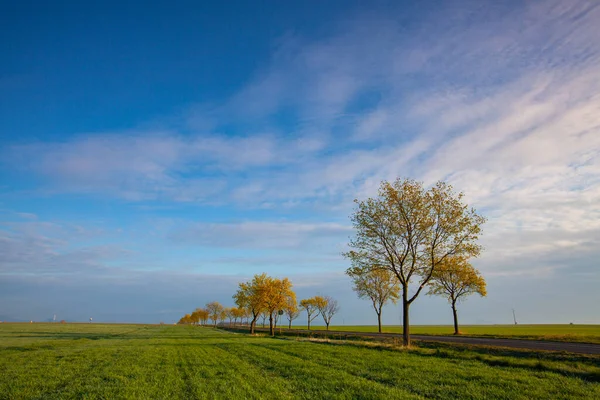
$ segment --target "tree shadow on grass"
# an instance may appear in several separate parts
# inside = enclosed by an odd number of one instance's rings
[[[517,368],[537,372],[547,372],[559,374],[568,377],[574,377],[586,381],[596,383],[600,382],[600,357],[591,355],[582,355],[570,353],[542,351],[520,350],[502,348],[448,344],[446,343],[419,342],[419,346],[407,349],[392,343],[386,343],[381,341],[375,342],[363,340],[342,341],[321,339],[317,341],[311,341],[314,345],[333,346],[354,346],[361,347],[375,351],[388,351],[401,353],[406,352],[410,355],[427,358],[437,358],[459,361],[477,361],[492,367]],[[290,340],[290,338],[279,337],[281,339]]]
[[[486,346],[462,344],[458,345],[438,342],[418,342],[418,347],[422,349],[449,350],[456,352],[465,352],[489,355],[492,356],[511,357],[525,359],[532,359],[561,362],[575,362],[586,363],[596,367],[600,368],[600,357],[595,355],[588,355],[565,352],[543,351]]]

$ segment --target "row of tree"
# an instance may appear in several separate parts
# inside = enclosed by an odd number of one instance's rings
[[[300,315],[301,309],[307,312],[307,326],[310,330],[311,321],[321,315],[328,331],[333,316],[339,311],[338,301],[329,296],[316,296],[302,300],[298,303],[289,278],[280,279],[271,277],[264,273],[253,276],[252,280],[240,283],[238,289],[233,298],[237,307],[226,308],[217,302],[208,303],[204,308],[197,308],[192,314],[187,314],[179,320],[178,324],[195,324],[208,325],[209,319],[215,328],[219,322],[224,323],[228,318],[230,325],[236,326],[237,322],[249,324],[251,333],[254,333],[257,321],[262,315],[263,319],[263,327],[265,319],[269,319],[270,334],[274,335],[279,318],[285,315],[288,321],[288,327],[292,328],[292,322]]]
[[[229,323],[236,325],[239,319],[242,324],[244,319],[248,319],[249,315],[247,310],[235,307],[227,308],[222,305],[218,302],[213,302],[206,304],[205,308],[198,308],[190,314],[186,314],[177,322],[180,324],[209,325],[210,320],[210,324],[216,327],[218,323],[222,323],[229,319]]]
[[[424,188],[423,183],[409,179],[398,179],[393,182],[382,182],[377,196],[363,201],[355,200],[356,208],[351,218],[356,233],[349,243],[350,250],[343,255],[351,261],[351,266],[346,272],[352,279],[354,289],[360,297],[371,301],[378,318],[378,326],[381,333],[381,315],[385,303],[401,301],[403,313],[403,340],[405,345],[410,345],[410,306],[426,287],[430,295],[446,296],[452,308],[455,333],[459,333],[456,304],[465,296],[475,293],[486,296],[486,284],[480,273],[468,261],[478,256],[483,248],[477,243],[485,218],[464,203],[464,194],[456,194],[451,186],[443,182],[439,182],[429,189]],[[216,303],[209,303],[206,307],[182,318],[181,323],[195,323],[212,320],[214,325],[228,317],[234,320],[246,318],[253,334],[259,315],[268,316],[270,331],[273,336],[278,317],[284,314],[288,317],[290,329],[293,320],[298,317],[300,308],[306,311],[308,328],[313,320],[321,314],[328,330],[332,317],[340,310],[337,301],[327,296],[317,296],[297,302],[290,280],[273,278],[263,274],[255,275],[251,281],[240,283],[238,290],[233,297],[237,307],[226,309]]]
[[[467,296],[476,293],[486,297],[486,283],[480,272],[464,259],[453,257],[439,265],[428,284],[429,289],[428,294],[441,296],[447,298],[451,306],[454,324],[454,333],[459,334],[457,303]],[[370,300],[377,317],[378,325],[378,332],[382,333],[382,314],[383,306],[389,302],[396,304],[400,297],[400,285],[395,275],[386,269],[373,269],[366,271],[354,268],[349,268],[346,273],[353,279],[353,290],[358,294],[359,298]]]

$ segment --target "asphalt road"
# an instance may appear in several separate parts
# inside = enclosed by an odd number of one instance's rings
[[[590,355],[600,355],[600,344],[595,344],[568,342],[540,341],[536,340],[516,339],[484,338],[461,336],[411,335],[411,339],[421,341],[451,343],[481,346],[489,346],[516,349],[551,351],[558,351]],[[397,338],[401,339],[403,334],[389,333],[376,333],[360,332],[342,331],[310,330],[311,335],[324,335],[346,337]],[[305,330],[283,329],[284,332],[306,335],[309,331]],[[256,328],[257,331],[269,331],[265,328]]]

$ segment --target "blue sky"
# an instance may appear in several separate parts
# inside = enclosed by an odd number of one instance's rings
[[[600,7],[594,1],[480,2],[329,2],[242,2],[220,6],[194,3],[161,4],[60,2],[51,6],[41,2],[4,2],[0,18],[0,319],[43,320],[53,316],[70,320],[169,322],[214,299],[230,306],[237,283],[261,272],[292,278],[300,298],[324,293],[338,298],[343,309],[334,323],[375,323],[369,304],[356,298],[344,273],[349,264],[340,256],[352,232],[349,220],[353,199],[373,196],[380,181],[409,176],[430,184],[442,178],[464,193],[469,203],[489,218],[481,241],[486,250],[474,263],[488,280],[489,297],[468,299],[459,310],[464,323],[508,323],[514,307],[522,323],[600,323],[596,304],[600,304],[600,104]],[[413,323],[452,323],[445,300],[423,296],[412,305]],[[384,323],[400,323],[400,308],[392,306],[384,313]]]

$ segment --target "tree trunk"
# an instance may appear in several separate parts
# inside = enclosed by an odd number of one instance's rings
[[[310,330],[310,326],[311,320],[310,321],[310,316],[309,314],[308,321],[308,330]]]
[[[455,301],[453,302],[452,303],[452,307],[454,323],[454,334],[457,335],[459,334],[458,320],[457,316],[456,303]]]
[[[329,330],[329,326],[330,322],[328,321],[326,321],[326,330],[328,331]]]
[[[292,320],[289,320],[289,329],[293,328],[292,327]]]
[[[273,316],[271,313],[269,317],[269,321],[270,335],[273,336],[274,336],[274,331]]]
[[[381,310],[377,313],[378,319],[378,332],[381,333],[382,333],[382,329],[381,316]]]
[[[250,332],[252,334],[254,334],[255,330],[256,318],[253,318],[251,322],[250,329],[251,327]]]
[[[403,304],[403,346],[410,346],[410,338],[409,315],[409,308],[410,304],[408,301],[408,285],[403,285],[403,300],[402,298]]]

